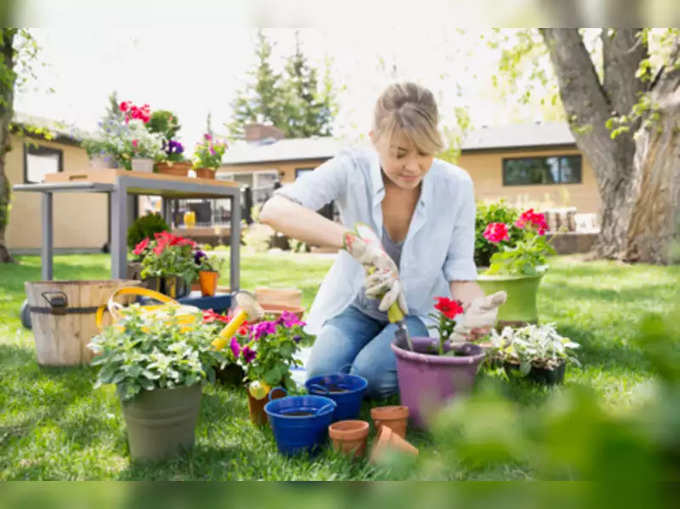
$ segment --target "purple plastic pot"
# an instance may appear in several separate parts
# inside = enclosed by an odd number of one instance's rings
[[[414,351],[409,351],[407,344],[399,344],[396,339],[391,345],[396,357],[401,403],[409,407],[411,421],[417,427],[426,429],[428,418],[448,401],[459,394],[468,392],[472,388],[479,365],[485,354],[482,348],[477,345],[466,343],[456,347],[456,351],[464,355],[448,356],[441,356],[427,352],[436,352],[438,339],[427,337],[413,337]],[[447,344],[444,351],[448,351],[452,348]]]

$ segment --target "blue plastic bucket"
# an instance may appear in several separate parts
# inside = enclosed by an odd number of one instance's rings
[[[333,400],[338,404],[333,417],[333,421],[356,419],[359,415],[362,400],[367,387],[367,380],[360,376],[340,373],[330,375],[313,377],[306,381],[305,386],[310,394],[324,396]]]
[[[316,453],[327,439],[327,428],[331,424],[336,404],[332,399],[319,396],[308,395],[306,396],[288,396],[283,398],[272,400],[265,405],[264,409],[267,415],[276,440],[278,449],[282,454],[290,456],[303,452]]]

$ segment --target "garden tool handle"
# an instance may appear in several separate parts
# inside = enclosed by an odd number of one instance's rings
[[[325,387],[319,384],[310,384],[308,389],[315,391],[315,392],[319,392],[325,395],[329,395],[330,391]]]
[[[334,410],[337,405],[334,401],[328,403],[320,408],[315,412],[315,416],[321,415],[322,413],[328,409]]]
[[[282,391],[284,394],[284,396],[287,396],[287,391],[284,387],[278,386],[270,390],[267,397],[269,401],[272,401],[272,394],[277,390]]]
[[[217,350],[224,349],[227,343],[233,336],[238,329],[248,317],[248,315],[245,310],[240,310],[221,331],[216,339],[210,344]]]

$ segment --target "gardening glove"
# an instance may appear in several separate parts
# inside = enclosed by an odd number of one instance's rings
[[[380,299],[379,309],[385,313],[395,301],[405,315],[409,312],[402,286],[399,280],[398,268],[392,259],[384,250],[380,241],[370,227],[362,223],[357,223],[355,230],[346,232],[343,239],[343,248],[362,265],[367,273],[364,283],[366,296],[373,299]]]
[[[476,298],[466,307],[463,314],[456,320],[456,324],[454,328],[454,333],[457,339],[470,336],[474,330],[491,328],[496,324],[498,309],[507,300],[507,295],[505,291],[500,291],[490,295]]]

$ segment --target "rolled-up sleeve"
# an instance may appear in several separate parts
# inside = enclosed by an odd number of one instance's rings
[[[447,281],[477,280],[477,272],[474,260],[475,230],[475,220],[476,210],[474,194],[474,187],[471,179],[467,174],[465,179],[461,179],[458,189],[457,197],[459,205],[454,222],[452,235],[443,269],[444,275]]]
[[[285,197],[303,206],[313,210],[318,210],[330,202],[343,198],[347,188],[347,177],[353,166],[351,155],[343,151],[314,170],[304,174],[293,183],[280,188],[275,191],[273,195]]]

